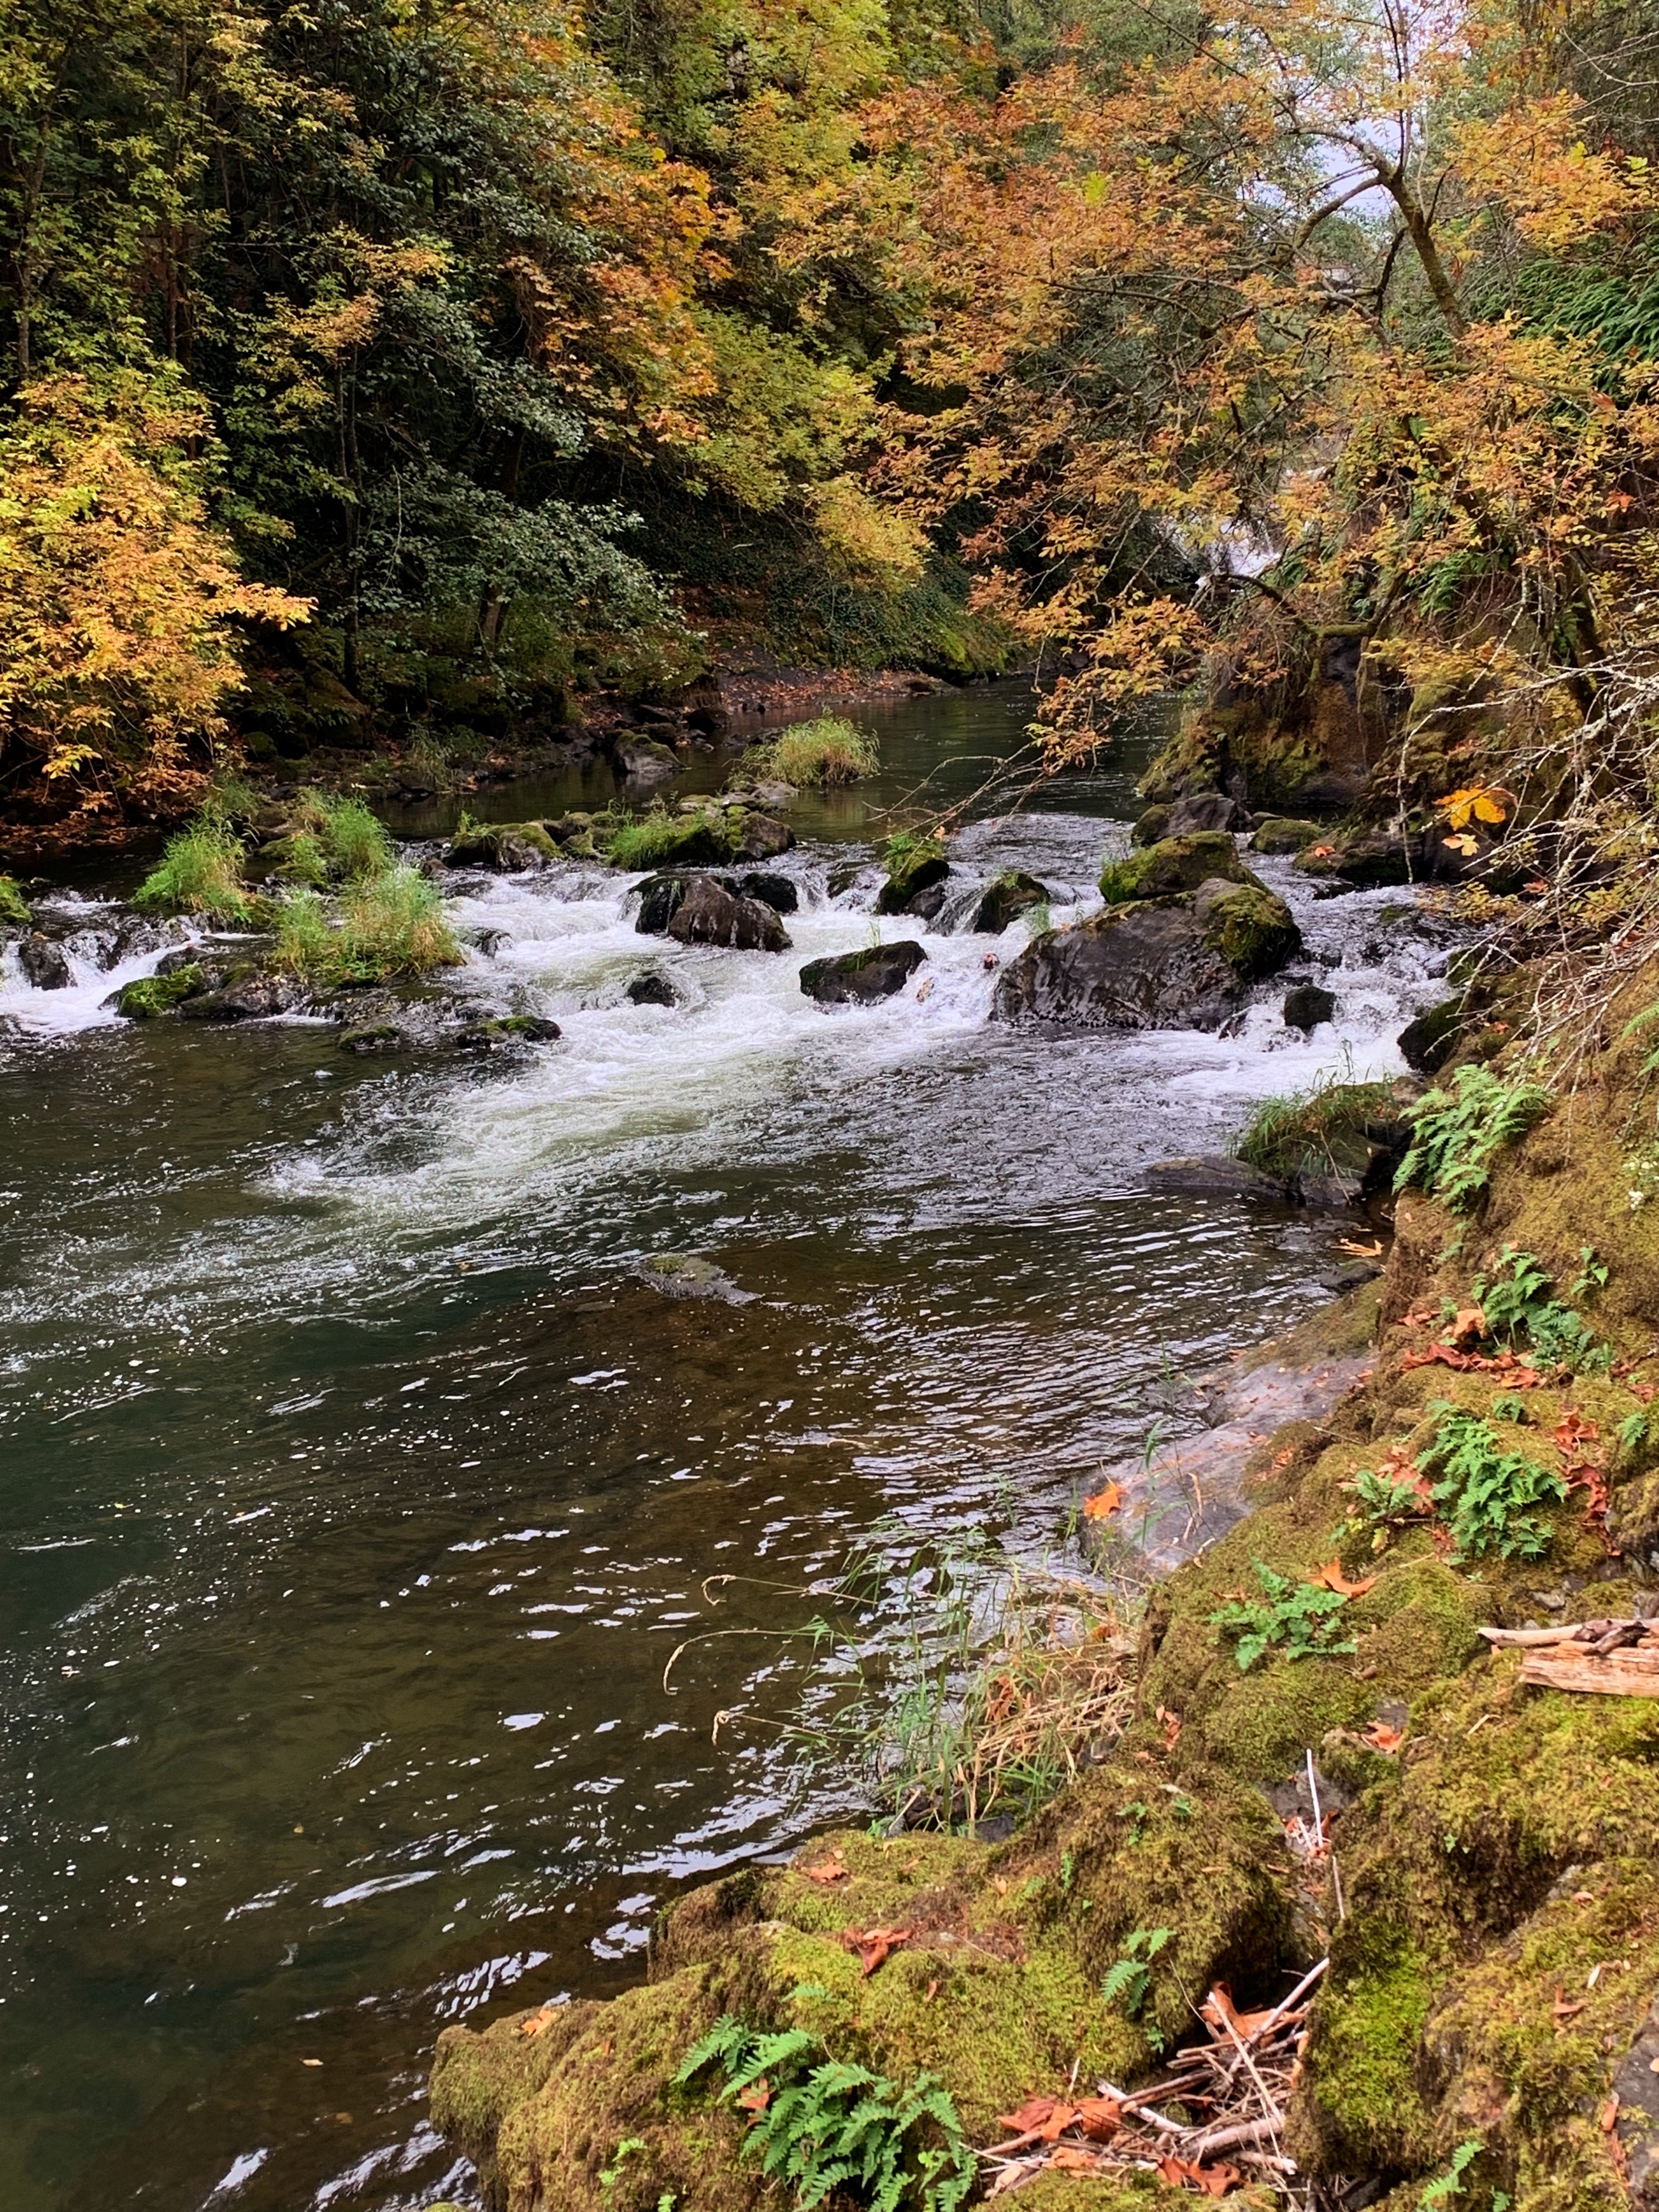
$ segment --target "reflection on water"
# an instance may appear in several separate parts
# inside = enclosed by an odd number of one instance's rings
[[[666,1654],[699,1625],[776,1630],[877,1516],[896,1510],[921,1529],[989,1522],[1030,1553],[1056,1547],[1077,1489],[1146,1431],[1145,1389],[1275,1324],[1316,1288],[1332,1230],[1139,1193],[1142,1161],[1218,1142],[1255,1097],[1340,1062],[1392,1067],[1392,1034],[1431,987],[1432,948],[1374,936],[1377,896],[1301,907],[1342,1011],[1309,1045],[1280,1027],[1268,993],[1235,1038],[1031,1036],[988,1023],[988,939],[948,931],[1000,866],[1025,866],[1086,907],[1103,842],[1133,809],[1130,761],[962,840],[954,902],[927,943],[933,991],[830,1017],[798,991],[801,959],[868,941],[871,881],[829,896],[836,840],[861,833],[863,799],[832,802],[787,863],[804,892],[785,957],[684,950],[639,938],[616,878],[574,869],[474,889],[462,917],[512,939],[458,979],[484,1006],[556,1012],[562,1042],[508,1065],[345,1060],[319,1026],[87,1028],[17,1045],[0,1079],[7,1141],[0,1469],[6,1543],[7,2067],[0,2193],[8,2208],[401,2206],[466,2186],[423,2124],[424,2055],[439,2025],[482,2008],[623,1985],[671,1886],[793,1840],[854,1801],[799,1802],[765,1732],[708,1741],[717,1709],[781,1710],[799,1681],[790,1645],[745,1636],[697,1645],[662,1692]],[[964,787],[1024,718],[1004,694],[889,710],[890,799],[945,755]],[[642,1252],[714,1253],[754,1304],[664,1302],[630,1272]],[[647,962],[672,975],[680,1006],[634,1007],[622,988]],[[720,1570],[784,1586],[741,1585],[711,1618],[698,1585]]]

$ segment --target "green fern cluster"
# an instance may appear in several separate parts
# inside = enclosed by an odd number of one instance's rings
[[[1549,1528],[1530,1509],[1547,1503],[1564,1503],[1569,1492],[1564,1477],[1516,1453],[1504,1452],[1485,1419],[1443,1400],[1430,1407],[1438,1424],[1435,1440],[1418,1462],[1421,1473],[1440,1472],[1431,1494],[1450,1530],[1459,1558],[1474,1558],[1495,1549],[1504,1559],[1536,1559],[1548,1548]]]
[[[1414,1138],[1395,1178],[1396,1190],[1419,1187],[1460,1213],[1472,1213],[1486,1194],[1495,1155],[1526,1134],[1549,1109],[1550,1095],[1541,1085],[1524,1079],[1508,1084],[1485,1066],[1467,1065],[1455,1070],[1450,1088],[1431,1091],[1410,1110]]]
[[[1541,1369],[1565,1366],[1574,1372],[1607,1373],[1613,1358],[1613,1346],[1601,1340],[1582,1314],[1554,1297],[1555,1280],[1535,1255],[1505,1244],[1491,1273],[1475,1279],[1472,1293],[1482,1309],[1487,1330],[1498,1340],[1513,1346],[1525,1340],[1531,1345]],[[1570,1296],[1583,1298],[1604,1286],[1609,1272],[1589,1246],[1581,1249],[1579,1275],[1571,1287]]]
[[[1211,1624],[1239,1637],[1236,1655],[1241,1671],[1246,1671],[1271,1647],[1284,1646],[1286,1659],[1351,1654],[1357,1649],[1352,1642],[1335,1642],[1335,1619],[1347,1601],[1333,1589],[1280,1575],[1258,1559],[1252,1563],[1265,1596],[1261,1601],[1243,1600],[1231,1602],[1210,1616]]]
[[[764,2035],[726,2014],[688,2053],[677,2075],[677,2084],[688,2085],[709,2064],[718,2063],[726,2075],[721,2102],[763,2088],[744,2149],[760,2157],[767,2178],[791,2184],[802,2212],[811,2212],[837,2190],[854,2194],[874,2212],[957,2212],[975,2182],[977,2164],[951,2097],[931,2073],[919,2072],[903,2089],[868,2069],[832,2058],[818,2038],[798,2028]]]

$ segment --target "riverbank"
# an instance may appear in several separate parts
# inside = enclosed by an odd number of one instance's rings
[[[970,2146],[1000,2146],[984,2172],[1037,2207],[1142,2203],[1200,2188],[1414,2209],[1441,2175],[1474,2200],[1528,2207],[1649,2204],[1659,2185],[1659,1439],[1651,1426],[1659,1263],[1651,1208],[1632,1196],[1628,1149],[1652,1076],[1626,1026],[1659,997],[1659,963],[1649,962],[1607,1007],[1573,1091],[1531,1103],[1482,1154],[1486,1188],[1458,1178],[1518,1079],[1475,1072],[1461,1136],[1412,1170],[1384,1274],[1324,1324],[1327,1372],[1346,1322],[1368,1339],[1369,1364],[1326,1413],[1264,1433],[1249,1468],[1249,1512],[1152,1589],[1140,1638],[1134,1717],[1115,1748],[1008,1842],[840,1831],[817,1838],[787,1869],[746,1870],[678,1903],[657,1927],[647,1984],[610,2004],[559,2006],[446,2033],[434,2076],[434,2118],[477,2167],[492,2207],[730,2206],[769,2200],[744,2141],[763,2125],[768,2099],[721,2097],[719,2068],[685,2063],[721,2014],[797,2042],[774,2046],[786,2080],[834,2059],[904,2083],[933,2075]],[[1245,2021],[1280,2002],[1324,1961],[1286,2103],[1260,2106],[1212,2148],[1170,2055],[1209,2035],[1204,2008]],[[1628,1661],[1540,1662],[1551,1638],[1581,1623],[1620,1624]],[[1135,2087],[1175,2074],[1157,2106],[1188,2164],[1146,2155]],[[908,2121],[911,2157],[955,2141],[938,2116]]]

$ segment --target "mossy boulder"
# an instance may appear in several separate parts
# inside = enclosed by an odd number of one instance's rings
[[[1299,872],[1352,889],[1383,887],[1405,884],[1423,874],[1421,841],[1390,828],[1364,828],[1326,834],[1297,849],[1293,864]]]
[[[1301,933],[1283,899],[1253,880],[1212,896],[1203,915],[1205,943],[1219,954],[1241,982],[1255,982],[1277,972],[1302,950]]]
[[[1156,899],[1197,890],[1201,884],[1217,879],[1267,889],[1241,860],[1232,836],[1224,831],[1203,831],[1158,841],[1121,861],[1106,863],[1100,877],[1100,890],[1109,907],[1141,899]]]
[[[1323,830],[1318,823],[1275,815],[1261,819],[1249,841],[1249,850],[1270,855],[1294,854],[1320,841]]]
[[[876,913],[889,915],[915,912],[916,898],[942,886],[951,872],[942,843],[935,840],[926,840],[890,850],[887,857],[888,875],[877,896]]]
[[[481,867],[495,872],[514,873],[542,866],[557,855],[558,847],[539,821],[489,824],[468,823],[456,834],[443,856],[447,866]]]
[[[1006,871],[996,877],[986,889],[970,926],[974,933],[1000,934],[1020,915],[1048,903],[1051,895],[1047,886],[1029,874],[1019,871]]]
[[[741,837],[741,817],[715,810],[680,816],[653,813],[613,834],[605,848],[605,855],[611,865],[618,868],[672,870],[730,861]]]
[[[1130,842],[1134,848],[1144,848],[1159,842],[1166,836],[1172,809],[1170,803],[1158,802],[1149,805],[1133,824],[1130,832]]]
[[[212,985],[204,967],[193,963],[175,967],[167,974],[158,973],[128,982],[117,995],[115,1011],[125,1018],[137,1020],[154,1018],[173,1012],[185,1001],[207,994]]]

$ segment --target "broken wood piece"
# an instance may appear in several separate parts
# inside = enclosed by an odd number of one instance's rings
[[[1284,2125],[1284,2113],[1273,2107],[1266,2117],[1194,2135],[1183,2147],[1187,2156],[1201,2162],[1216,2152],[1277,2138]]]
[[[1559,1647],[1552,1651],[1528,1652],[1522,1663],[1522,1680],[1528,1685],[1584,1694],[1604,1694],[1659,1698],[1659,1651],[1597,1658],[1582,1649],[1572,1650]]]

